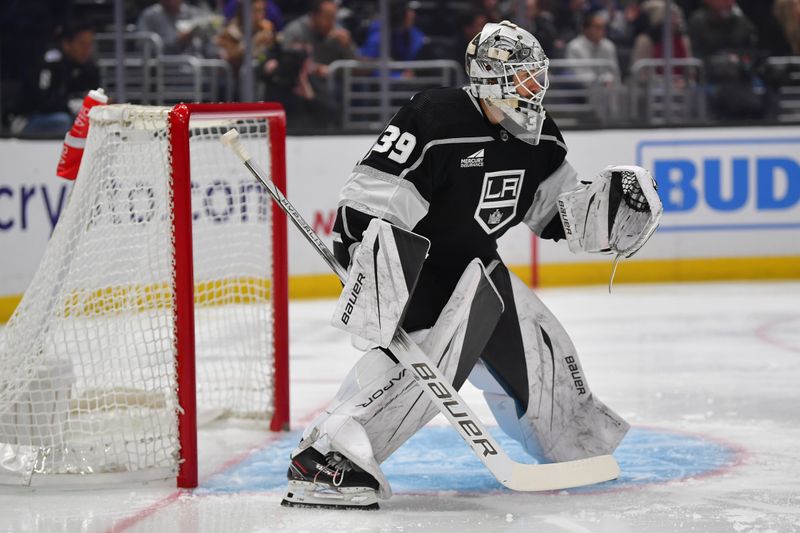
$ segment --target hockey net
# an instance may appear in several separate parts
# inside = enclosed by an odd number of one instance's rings
[[[78,178],[32,282],[6,328],[0,351],[0,483],[29,485],[159,479],[177,476],[179,486],[191,487],[197,484],[196,420],[227,416],[260,418],[275,431],[288,425],[285,221],[268,196],[218,137],[235,126],[249,150],[283,189],[285,120],[279,107],[271,104],[192,104],[171,109],[125,105],[97,107],[90,114],[90,131]]]

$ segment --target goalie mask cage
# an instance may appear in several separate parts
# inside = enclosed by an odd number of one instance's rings
[[[278,104],[183,104],[170,108],[118,105],[95,107],[90,114],[90,131],[78,178],[32,282],[8,324],[0,348],[0,483],[22,485],[76,485],[175,478],[179,487],[197,486],[197,419],[231,416],[263,419],[273,431],[288,428],[287,291],[286,219],[281,211],[218,137],[236,126],[242,140],[280,189],[285,190],[285,115]]]

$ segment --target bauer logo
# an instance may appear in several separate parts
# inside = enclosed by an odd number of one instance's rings
[[[345,305],[345,309],[341,317],[342,324],[348,324],[353,313],[360,293],[362,289],[364,280],[367,278],[362,272],[359,272],[355,282]]]
[[[658,189],[664,208],[661,230],[667,231],[772,229],[800,227],[800,138],[764,137],[760,138],[705,139],[640,142],[637,147],[637,164],[651,170],[658,184]]]

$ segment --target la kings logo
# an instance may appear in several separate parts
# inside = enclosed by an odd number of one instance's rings
[[[480,150],[470,155],[465,158],[461,159],[460,166],[461,168],[482,167],[484,166],[484,149],[480,149]]]
[[[481,198],[476,209],[474,218],[487,234],[491,234],[506,226],[514,217],[517,211],[517,205],[524,177],[525,170],[507,170],[485,173],[482,187]]]

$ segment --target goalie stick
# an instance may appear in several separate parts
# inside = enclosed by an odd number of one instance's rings
[[[389,352],[409,371],[427,396],[500,483],[510,489],[518,491],[538,491],[557,490],[593,484],[618,478],[620,471],[618,464],[611,455],[607,455],[551,464],[529,464],[516,462],[506,454],[452,385],[401,327],[388,347]],[[270,194],[305,237],[317,250],[342,283],[346,283],[347,273],[320,238],[258,165],[252,159],[240,141],[237,129],[232,129],[220,137],[221,141],[237,155],[256,179],[261,182]]]

